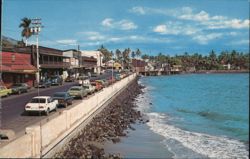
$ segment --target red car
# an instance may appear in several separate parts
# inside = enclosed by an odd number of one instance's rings
[[[94,81],[90,83],[92,84],[90,85],[95,86],[96,91],[102,90],[103,88],[102,84],[101,84],[98,82]]]

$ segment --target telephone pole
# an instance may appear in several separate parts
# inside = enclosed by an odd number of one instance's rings
[[[36,60],[37,70],[38,70],[36,74],[36,78],[38,87],[39,88],[40,76],[40,72],[39,74],[40,70],[39,57],[39,32],[40,32],[42,27],[41,22],[41,18],[35,18],[30,20],[32,20],[31,25],[32,23],[32,25],[30,29],[31,33],[34,35],[36,35]],[[39,90],[38,91],[38,96],[39,94]]]

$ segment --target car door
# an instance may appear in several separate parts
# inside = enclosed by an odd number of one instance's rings
[[[54,110],[55,109],[54,102],[53,103],[52,98],[47,98],[47,103],[50,110]]]

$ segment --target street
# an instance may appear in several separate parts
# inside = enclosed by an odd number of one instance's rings
[[[43,119],[47,118],[47,116],[41,115],[40,117],[38,114],[34,113],[34,115],[29,116],[24,112],[24,108],[27,102],[28,102],[32,99],[31,98],[38,95],[38,89],[36,88],[32,90],[31,89],[28,93],[24,93],[19,95],[10,95],[12,96],[6,98],[2,98],[1,103],[2,101],[1,118],[1,128],[4,129],[11,129],[17,133],[22,131],[23,132],[25,128],[26,127],[42,120]],[[61,86],[52,86],[49,88],[39,88],[39,94],[42,95],[47,96],[51,96],[56,92],[62,92],[66,91],[72,86],[77,84],[76,82],[72,82],[68,83],[66,82]],[[93,77],[89,78],[94,80],[98,79],[107,78],[112,75],[110,74],[112,73],[106,73],[108,74],[104,74],[97,77]],[[73,105],[80,102],[82,100],[73,100]],[[48,117],[49,118],[56,114],[55,112],[51,112],[49,116]],[[58,111],[62,111],[66,108],[59,108]],[[71,107],[70,105],[69,108]]]

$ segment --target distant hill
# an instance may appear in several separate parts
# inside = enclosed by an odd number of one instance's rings
[[[2,36],[2,47],[5,48],[14,47],[15,46],[22,45],[25,44],[21,41],[16,40],[12,38],[4,36]]]

